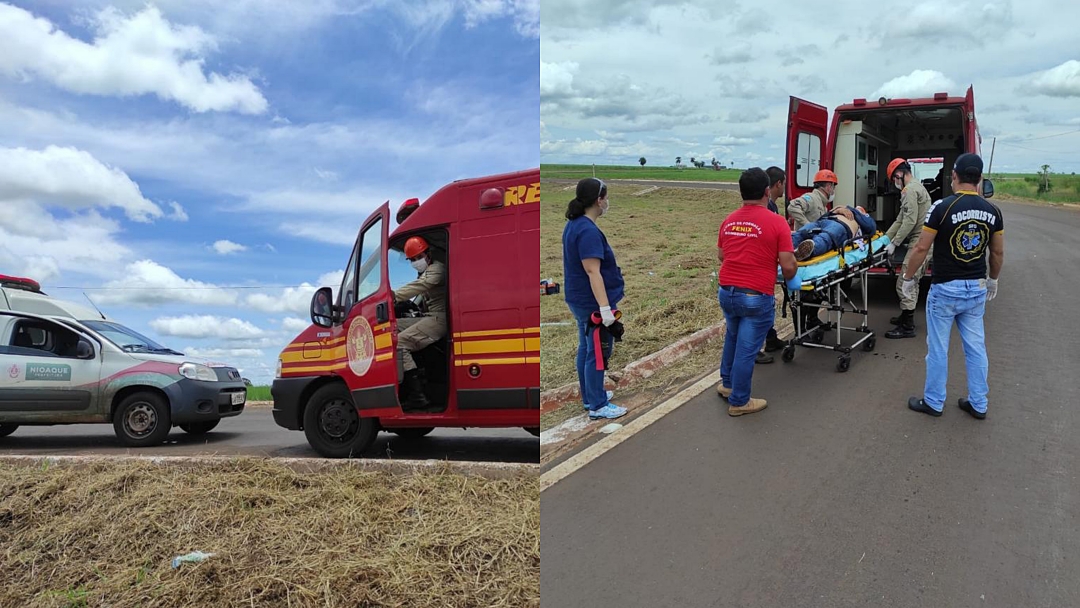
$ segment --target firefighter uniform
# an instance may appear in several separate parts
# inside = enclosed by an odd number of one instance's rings
[[[828,199],[821,189],[815,189],[810,192],[794,199],[788,203],[787,207],[789,215],[794,222],[794,229],[798,230],[808,224],[816,221],[826,214],[828,210]]]
[[[919,294],[917,285],[913,295],[905,296],[903,292],[903,276],[906,276],[909,261],[914,251],[914,247],[920,237],[924,221],[929,211],[932,202],[927,191],[920,181],[912,180],[901,192],[901,204],[898,217],[886,233],[892,244],[908,246],[903,263],[901,273],[897,278],[896,291],[900,299],[900,307],[902,311],[915,311]],[[912,274],[917,282],[924,275],[927,263],[925,263]],[[927,261],[931,260],[932,252],[927,257]]]
[[[423,317],[399,319],[398,324],[398,350],[405,372],[418,368],[411,354],[438,341],[446,335],[447,321],[446,266],[442,262],[432,261],[416,280],[394,291],[394,301],[411,300],[414,296],[423,295],[427,308],[427,313]]]

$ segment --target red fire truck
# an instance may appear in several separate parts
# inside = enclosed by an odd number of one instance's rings
[[[874,217],[880,230],[885,231],[899,215],[899,194],[885,173],[889,161],[898,157],[941,163],[943,176],[924,180],[935,201],[952,194],[949,170],[959,155],[968,152],[981,154],[981,137],[975,115],[973,89],[969,87],[964,97],[956,97],[942,91],[928,98],[870,100],[859,98],[834,110],[830,127],[828,108],[794,97],[790,97],[786,157],[786,200],[791,200],[813,190],[813,175],[820,169],[830,169],[837,175],[836,204],[862,206]],[[900,246],[894,255],[894,264],[899,267],[907,250]],[[989,179],[983,181],[983,197],[993,196],[993,186]],[[886,268],[875,268],[873,274],[886,274]]]
[[[363,223],[336,297],[327,286],[313,294],[310,325],[280,353],[278,377],[272,385],[274,421],[286,429],[304,431],[310,445],[324,457],[362,456],[381,429],[408,439],[422,437],[437,427],[520,427],[539,436],[540,356],[539,299],[535,284],[540,248],[540,174],[538,169],[459,181],[444,187],[418,206],[414,198],[401,206],[397,228],[391,231],[389,203],[385,203]],[[407,238],[421,235],[429,244],[433,258],[447,265],[448,330],[445,338],[412,355],[426,376],[426,396],[432,405],[423,412],[403,411],[400,384],[404,376],[397,348],[397,320],[392,288],[416,277],[402,252]]]

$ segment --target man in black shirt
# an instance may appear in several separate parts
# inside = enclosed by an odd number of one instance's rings
[[[904,277],[903,290],[915,292],[914,271],[922,266],[930,246],[934,247],[932,285],[927,297],[926,312],[927,335],[926,380],[923,399],[909,398],[909,409],[934,416],[941,416],[946,394],[948,350],[953,322],[957,325],[963,340],[968,382],[969,397],[959,399],[959,407],[977,419],[986,417],[988,362],[985,347],[983,319],[986,302],[997,296],[998,280],[1004,257],[1004,225],[1000,210],[977,194],[982,177],[983,162],[977,155],[968,153],[957,158],[952,174],[952,195],[934,204],[925,219],[922,233]],[[987,267],[987,251],[989,251],[989,273]]]

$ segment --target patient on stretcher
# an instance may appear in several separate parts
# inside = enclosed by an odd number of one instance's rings
[[[876,221],[860,207],[847,207],[833,208],[834,209],[818,220],[804,226],[792,234],[792,239],[796,260],[800,262],[841,248],[846,243],[857,238],[871,239],[876,231]]]

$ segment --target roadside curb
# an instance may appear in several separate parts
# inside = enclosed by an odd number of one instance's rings
[[[304,458],[270,458],[211,456],[122,456],[88,455],[0,455],[0,465],[49,465],[85,467],[101,464],[113,464],[127,462],[135,462],[195,468],[210,465],[234,464],[246,461],[267,462],[281,465],[301,474],[315,473],[336,468],[347,467],[374,472],[382,472],[399,475],[450,473],[492,479],[505,479],[523,476],[538,476],[540,465],[532,463],[515,463],[429,460],[408,461],[404,460],[332,459]]]
[[[610,373],[610,382],[606,384],[614,388],[626,385],[635,380],[648,378],[662,368],[684,357],[693,349],[705,343],[722,337],[726,330],[726,323],[722,321],[716,325],[706,328],[680,339],[664,348],[627,365],[620,371]],[[580,399],[578,383],[573,383],[541,393],[541,415],[557,410],[568,403]]]

